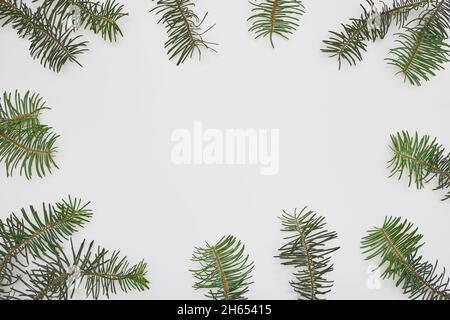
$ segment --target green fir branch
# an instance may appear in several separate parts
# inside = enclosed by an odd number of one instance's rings
[[[443,70],[443,65],[450,60],[450,45],[447,43],[448,37],[446,29],[450,28],[450,2],[447,0],[439,0],[430,3],[430,8],[422,13],[419,17],[411,21],[406,27],[404,33],[398,33],[398,39],[396,40],[399,46],[390,50],[391,57],[386,59],[391,64],[395,66],[399,69],[398,73],[403,75],[405,80],[414,85],[420,85],[422,80],[429,80],[430,76],[434,76],[436,71]]]
[[[80,27],[91,30],[96,34],[100,34],[104,40],[109,40],[110,42],[117,41],[118,36],[122,37],[123,35],[122,31],[118,23],[120,19],[128,15],[128,13],[124,12],[124,6],[114,0],[107,0],[104,2],[97,2],[86,0],[45,0],[42,6],[52,13],[50,15],[58,17],[62,21],[73,18],[74,12],[74,7],[78,8],[80,15]]]
[[[294,274],[295,280],[291,281],[290,283],[296,293],[298,293],[301,299],[314,300],[319,299],[330,291],[334,281],[327,280],[326,276],[333,270],[333,265],[331,261],[331,254],[339,249],[339,247],[332,247],[327,244],[337,237],[337,233],[333,231],[329,231],[325,229],[325,218],[317,215],[305,207],[299,213],[296,209],[292,215],[284,211],[281,217],[282,227],[282,231],[289,235],[284,239],[288,242],[279,249],[280,254],[276,257],[281,259],[282,265],[291,266],[296,270]]]
[[[411,135],[405,131],[391,135],[391,145],[390,147],[393,152],[393,157],[388,163],[391,170],[391,176],[397,176],[400,180],[405,173],[408,175],[409,187],[414,183],[418,189],[421,189],[433,179],[437,179],[437,186],[433,189],[438,190],[446,190],[450,188],[450,154],[446,154],[443,146],[437,142],[436,138],[432,139],[426,135],[419,137],[418,133]],[[447,192],[443,200],[450,199],[450,191]]]
[[[22,98],[21,94],[16,90],[13,98],[11,93],[3,92],[3,99],[0,99],[0,130],[4,130],[10,128],[23,125],[30,126],[39,125],[39,117],[43,110],[50,109],[45,106],[44,100],[37,94],[32,94],[28,90]]]
[[[396,286],[401,288],[406,295],[412,299],[435,300],[450,300],[449,278],[445,274],[445,270],[442,272],[437,272],[437,262],[433,264],[426,261],[418,254],[418,250],[423,246],[422,235],[418,233],[418,229],[411,223],[399,217],[386,217],[382,227],[369,230],[366,236],[362,238],[362,243],[361,247],[367,260],[378,258],[382,260],[377,267],[383,269],[382,277],[395,280]]]
[[[149,289],[149,283],[147,279],[147,264],[143,261],[131,266],[126,257],[121,257],[120,251],[110,251],[100,247],[95,248],[93,241],[87,244],[85,240],[76,248],[71,240],[71,257],[67,256],[62,248],[58,246],[53,247],[34,262],[34,267],[31,271],[27,272],[27,276],[21,279],[27,290],[17,290],[21,297],[36,300],[65,300],[72,298],[77,289],[84,284],[84,289],[86,298],[98,299],[102,294],[108,298],[120,290],[126,293],[133,290],[143,291]]]
[[[64,28],[61,24],[59,18],[55,15],[51,15],[45,8],[40,7],[34,12],[22,0],[0,0],[0,23],[4,26],[9,25],[16,30],[19,36],[23,38],[27,38],[30,42],[30,53],[33,58],[39,60],[42,65],[54,71],[59,72],[64,64],[68,61],[81,65],[78,61],[78,56],[86,51],[87,42],[80,41],[80,36],[74,36],[74,30],[71,28]]]
[[[11,176],[18,166],[20,175],[25,175],[27,179],[31,179],[33,174],[36,173],[38,177],[44,177],[47,173],[51,173],[52,168],[58,168],[54,160],[54,155],[56,151],[54,145],[58,137],[57,135],[51,132],[51,128],[44,126],[34,127],[17,130],[13,129],[8,129],[0,132],[0,161],[5,161],[7,175]]]
[[[84,203],[80,200],[69,197],[68,200],[63,200],[53,205],[49,205],[43,204],[41,215],[31,205],[28,212],[23,208],[20,215],[12,214],[4,221],[0,219],[0,287],[5,293],[9,287],[17,281],[17,273],[29,265],[31,259],[40,255],[53,246],[59,246],[63,241],[68,239],[76,232],[83,227],[90,220],[92,213],[88,207],[89,203]]]
[[[217,51],[212,47],[216,44],[203,39],[204,34],[208,32],[214,25],[203,30],[203,25],[206,19],[208,12],[201,19],[194,11],[195,3],[190,0],[157,0],[156,5],[150,12],[154,12],[161,17],[157,24],[162,23],[166,29],[168,35],[168,39],[165,43],[165,47],[170,60],[176,58],[178,66],[187,60],[187,58],[192,58],[194,54],[198,54],[200,59],[202,50],[207,49]]]
[[[192,260],[200,265],[200,268],[191,271],[195,279],[194,289],[208,289],[206,297],[215,300],[239,300],[246,299],[245,296],[249,289],[251,283],[251,276],[254,265],[249,259],[249,255],[245,255],[245,246],[233,236],[229,235],[220,239],[214,246],[206,243],[205,247],[201,247],[195,248]]]
[[[369,28],[369,19],[372,18],[370,10],[361,5],[363,11],[359,18],[352,18],[348,24],[341,24],[344,30],[340,32],[330,31],[330,39],[322,41],[326,46],[321,50],[326,53],[331,57],[337,58],[340,69],[344,60],[350,65],[356,65],[357,61],[362,61],[362,56],[367,48],[367,42],[373,41],[384,38],[393,23],[400,28],[405,26],[409,18],[411,12],[421,9],[427,8],[432,0],[395,0],[391,6],[383,5],[379,14],[380,25],[374,29]],[[371,0],[367,0],[368,7],[371,8],[375,3]]]
[[[47,109],[43,100],[39,95],[26,92],[23,96],[16,91],[14,99],[10,93],[4,93],[3,98],[0,102],[0,162],[5,162],[7,176],[11,176],[18,168],[20,175],[25,175],[27,179],[31,179],[35,174],[40,178],[52,173],[53,168],[58,168],[54,158],[56,151],[55,145],[59,136],[51,131],[53,129],[39,122],[39,116],[43,110]]]
[[[403,75],[405,80],[414,85],[420,85],[422,81],[426,81],[438,71],[444,69],[444,64],[450,60],[450,47],[448,43],[448,35],[447,31],[450,26],[450,4],[448,0],[396,0],[391,7],[384,5],[380,12],[371,12],[374,4],[372,0],[367,0],[370,9],[363,7],[363,12],[359,18],[353,19],[347,24],[343,24],[344,31],[340,32],[331,31],[330,39],[324,41],[325,47],[322,51],[337,59],[341,69],[342,61],[346,61],[349,65],[353,65],[362,60],[362,54],[367,48],[367,42],[384,38],[393,23],[401,30],[396,34],[398,46],[390,51],[390,56],[386,59],[388,63],[398,68],[398,73]],[[418,17],[410,19],[411,12],[419,12]],[[369,26],[373,19],[378,19],[376,26]]]
[[[248,19],[252,24],[248,31],[255,33],[255,39],[268,36],[272,47],[274,47],[273,36],[278,35],[286,39],[298,29],[299,25],[299,17],[304,14],[304,7],[301,0],[264,0],[258,3],[250,2],[253,5],[252,14]]]

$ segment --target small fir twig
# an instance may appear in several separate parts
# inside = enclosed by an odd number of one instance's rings
[[[275,47],[273,37],[277,35],[283,38],[288,39],[290,35],[294,33],[299,26],[299,17],[305,13],[302,1],[298,0],[263,0],[259,2],[250,2],[253,7],[252,10],[252,14],[247,20],[252,22],[249,31],[254,33],[256,39],[268,36],[272,47]]]
[[[438,190],[446,190],[450,188],[450,154],[446,153],[444,147],[438,143],[436,138],[432,139],[427,135],[419,137],[418,133],[411,135],[406,130],[395,134],[391,135],[391,149],[393,153],[393,157],[389,162],[389,167],[391,170],[391,176],[398,176],[399,180],[406,172],[409,182],[410,187],[413,183],[420,190],[427,184],[433,180],[437,180],[437,186],[433,189]],[[442,200],[446,200],[450,198],[450,191],[448,191]]]
[[[220,239],[216,244],[212,245],[206,243],[204,247],[195,248],[192,260],[199,264],[199,268],[191,271],[195,279],[195,283],[193,287],[196,289],[207,289],[206,297],[216,300],[239,300],[246,299],[245,295],[248,292],[254,265],[250,260],[249,256],[245,254],[245,246],[233,236],[229,235]]]
[[[214,25],[203,29],[203,25],[207,17],[207,12],[201,19],[194,11],[195,3],[191,0],[157,0],[156,5],[150,12],[155,12],[155,14],[161,16],[158,22],[163,24],[167,32],[168,39],[165,43],[165,47],[169,56],[169,60],[173,59],[177,59],[177,66],[186,61],[186,59],[191,58],[197,53],[200,59],[203,50],[208,50],[217,51],[214,49],[215,43],[204,40],[204,36]]]
[[[382,278],[393,279],[397,287],[401,288],[406,295],[412,299],[435,300],[450,300],[449,278],[445,274],[445,270],[441,272],[437,271],[437,263],[431,263],[425,260],[419,255],[418,251],[424,244],[422,240],[423,236],[418,233],[418,229],[411,223],[399,217],[386,217],[382,227],[370,229],[362,240],[362,249],[367,261],[377,258],[381,260],[377,268],[383,269]]]
[[[289,282],[301,299],[313,300],[320,299],[330,292],[333,285],[333,281],[327,279],[328,274],[333,270],[333,265],[331,261],[331,254],[340,248],[329,246],[329,242],[337,238],[337,233],[333,231],[329,231],[325,229],[325,218],[317,215],[305,207],[298,213],[296,209],[293,214],[288,213],[284,211],[281,217],[282,227],[282,231],[289,235],[285,238],[288,242],[279,249],[278,257],[283,265],[294,267],[296,271],[294,274],[295,280]]]
[[[6,172],[9,177],[17,170],[23,175],[30,179],[35,175],[42,177],[52,173],[53,169],[58,168],[54,159],[57,150],[55,145],[59,136],[52,132],[52,128],[45,125],[40,122],[39,118],[42,112],[47,109],[43,100],[38,94],[34,94],[27,92],[23,95],[16,91],[14,95],[10,93],[5,92],[0,100],[0,162],[4,163],[6,167]]]

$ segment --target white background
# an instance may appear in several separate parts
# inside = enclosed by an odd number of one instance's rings
[[[367,229],[382,225],[385,215],[400,215],[413,221],[425,236],[424,256],[450,268],[448,228],[450,224],[449,202],[440,202],[443,192],[431,190],[432,185],[420,191],[407,187],[407,180],[388,179],[387,161],[391,156],[388,146],[390,134],[403,129],[437,136],[442,144],[450,148],[450,106],[447,92],[450,72],[444,71],[421,87],[409,86],[383,60],[394,43],[393,37],[370,45],[363,62],[356,67],[337,70],[337,62],[319,51],[330,30],[340,29],[340,23],[360,14],[359,1],[305,1],[306,11],[299,30],[288,42],[275,38],[276,50],[271,49],[268,39],[256,40],[247,31],[251,6],[245,1],[196,1],[199,15],[209,10],[208,21],[217,23],[206,38],[220,44],[218,54],[205,52],[200,63],[195,59],[178,68],[173,61],[168,61],[163,45],[166,37],[163,27],[156,24],[157,18],[148,12],[153,6],[152,1],[136,0],[125,3],[130,15],[121,21],[125,37],[113,45],[88,32],[84,32],[91,51],[79,58],[84,68],[68,63],[58,75],[45,69],[29,57],[27,41],[18,38],[9,27],[0,31],[0,90],[38,91],[52,108],[43,117],[61,135],[57,160],[61,169],[45,179],[28,181],[22,177],[6,178],[2,170],[0,186],[0,217],[4,218],[25,206],[57,201],[69,195],[92,201],[93,221],[76,237],[91,239],[108,248],[121,249],[134,263],[144,257],[149,263],[150,291],[119,296],[114,298],[153,299],[188,299],[203,298],[202,292],[192,290],[193,279],[188,270],[195,266],[189,261],[193,248],[205,241],[214,242],[222,235],[233,233],[243,241],[256,265],[249,299],[296,299],[288,283],[292,272],[273,257],[283,242],[278,217],[283,209],[290,210],[307,206],[326,217],[329,227],[340,234],[335,244],[342,247],[334,256],[335,270],[329,277],[336,282],[329,299],[393,299],[404,297],[391,281],[382,281],[380,290],[368,290],[366,283],[369,277],[368,266],[361,255],[360,240]],[[231,128],[280,129],[280,170],[277,176],[261,176],[256,166],[174,166],[170,160],[171,134],[177,128],[192,128],[193,120],[201,120],[206,128],[226,129]]]

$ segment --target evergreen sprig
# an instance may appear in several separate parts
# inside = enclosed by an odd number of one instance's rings
[[[72,298],[77,288],[83,283],[86,297],[96,299],[103,295],[109,297],[119,291],[128,292],[132,290],[142,291],[148,289],[147,270],[147,264],[143,261],[133,265],[118,251],[110,251],[101,247],[95,248],[94,242],[87,243],[85,239],[78,247],[72,243],[72,236],[89,222],[92,216],[92,212],[88,207],[90,203],[84,203],[80,200],[69,198],[53,205],[43,205],[43,212],[39,213],[31,206],[29,214],[23,209],[20,216],[13,214],[4,221],[0,220],[0,299],[67,299]],[[70,239],[71,254],[67,255],[64,248],[65,242]]]
[[[10,290],[8,290],[18,279],[16,272],[24,269],[29,265],[31,260],[46,251],[51,247],[60,245],[86,224],[90,220],[92,213],[88,207],[89,203],[84,203],[80,200],[69,197],[68,200],[63,200],[53,205],[49,205],[43,204],[41,214],[31,205],[28,212],[23,208],[20,215],[12,214],[4,221],[0,219],[0,297]]]
[[[443,70],[444,63],[448,62],[450,57],[450,47],[447,42],[448,38],[446,29],[450,28],[450,3],[448,0],[430,1],[430,8],[422,13],[419,17],[411,21],[406,27],[404,32],[398,34],[397,43],[400,45],[390,51],[391,55],[387,60],[399,69],[398,73],[403,75],[411,84],[420,85],[422,80],[429,80],[430,76],[434,76],[436,71]]]
[[[207,12],[201,19],[194,11],[195,3],[190,0],[157,0],[156,5],[150,12],[154,12],[161,17],[157,24],[162,23],[166,29],[168,35],[168,39],[165,43],[165,47],[170,60],[176,57],[178,65],[182,64],[188,58],[192,58],[196,52],[200,59],[202,50],[207,49],[217,51],[212,47],[216,44],[203,39],[203,35],[211,29],[214,25],[204,29],[203,25],[208,14]]]
[[[57,168],[54,158],[56,151],[55,144],[58,138],[57,134],[53,133],[51,128],[40,123],[39,118],[42,111],[46,109],[44,100],[37,94],[33,94],[27,91],[23,96],[16,91],[13,98],[11,93],[5,92],[0,100],[0,162],[5,162],[7,175],[11,176],[17,168],[22,176],[23,173],[30,180],[35,173],[39,177],[43,177],[52,172],[52,168]]]
[[[329,231],[325,229],[325,218],[317,215],[305,207],[299,213],[296,209],[293,214],[288,213],[284,211],[281,217],[282,227],[282,231],[290,234],[285,238],[288,242],[279,249],[280,254],[276,257],[281,259],[283,265],[295,267],[296,272],[294,273],[295,279],[289,283],[302,299],[315,300],[320,298],[330,292],[334,282],[326,279],[327,274],[333,270],[333,266],[330,255],[340,247],[332,247],[327,244],[337,237],[337,233],[333,231]]]
[[[87,41],[83,41],[78,31],[79,26],[102,35],[104,40],[115,41],[122,32],[117,21],[128,14],[124,12],[123,6],[113,0],[107,0],[103,3],[84,0],[35,0],[38,9],[32,10],[23,0],[0,0],[0,23],[4,26],[9,25],[16,30],[19,36],[30,40],[30,53],[33,58],[39,60],[43,66],[58,73],[67,62],[72,62],[80,65],[79,56],[87,51]],[[79,12],[79,22],[77,16]]]
[[[28,90],[22,98],[17,90],[13,98],[11,93],[3,92],[3,101],[0,99],[0,130],[4,130],[10,128],[20,125],[32,126],[40,123],[39,120],[39,115],[46,109],[44,100],[37,94],[31,94]]]
[[[74,30],[65,28],[59,24],[59,20],[56,15],[52,16],[40,8],[34,12],[22,0],[0,0],[0,22],[3,22],[2,26],[11,25],[17,32],[20,37],[27,38],[30,42],[30,53],[33,59],[38,59],[43,66],[58,72],[67,61],[71,61],[80,65],[78,61],[78,56],[86,51],[87,42],[81,41],[79,36],[74,36]]]
[[[195,248],[192,260],[200,265],[200,269],[191,270],[195,280],[194,289],[208,289],[206,297],[216,300],[239,300],[246,299],[245,296],[249,289],[251,283],[251,276],[254,265],[250,260],[249,255],[245,255],[245,246],[233,236],[229,235],[220,239],[214,246],[206,243],[205,247],[201,247]]]
[[[322,51],[338,59],[340,69],[344,60],[350,65],[355,65],[358,61],[362,61],[362,55],[367,47],[367,42],[373,41],[384,38],[393,23],[399,27],[404,27],[408,19],[411,12],[427,6],[430,0],[397,0],[393,2],[391,9],[384,4],[378,15],[374,12],[361,4],[362,12],[359,18],[352,18],[348,24],[342,24],[344,31],[340,32],[330,31],[331,36],[328,40],[324,40],[325,47]],[[367,0],[368,7],[373,8],[374,4],[373,0]],[[372,29],[370,22],[377,23]],[[375,17],[380,20],[375,22]]]
[[[252,11],[252,15],[247,19],[253,23],[249,29],[250,32],[254,32],[256,39],[263,37],[269,36],[272,47],[274,47],[273,36],[278,35],[286,39],[298,29],[299,25],[299,17],[304,14],[304,7],[301,0],[262,0],[260,3],[250,2],[253,6]]]
[[[397,176],[400,180],[406,171],[409,179],[409,187],[414,183],[418,190],[422,188],[433,179],[437,178],[437,185],[434,190],[440,189],[445,190],[450,189],[450,154],[445,153],[444,147],[438,143],[436,138],[432,139],[427,135],[420,137],[417,132],[413,135],[404,131],[391,135],[391,145],[390,147],[394,154],[392,159],[388,162],[391,170],[391,176]],[[447,192],[443,200],[450,199],[450,191]]]
[[[118,22],[122,18],[128,15],[124,10],[124,6],[114,0],[107,0],[103,3],[86,0],[45,0],[43,6],[54,15],[60,18],[62,23],[66,20],[72,18],[76,19],[76,14],[75,10],[78,10],[80,15],[79,20],[80,27],[91,30],[96,34],[100,34],[104,40],[107,40],[111,42],[116,41],[119,36],[124,36]]]
[[[447,43],[448,37],[447,30],[449,26],[450,8],[448,0],[394,0],[391,6],[383,4],[380,10],[375,8],[373,0],[367,0],[369,9],[361,5],[363,11],[359,18],[352,18],[349,23],[342,25],[344,30],[340,32],[330,31],[330,38],[324,41],[325,47],[322,51],[337,59],[340,67],[345,60],[349,65],[354,65],[363,59],[363,53],[367,48],[367,43],[375,40],[384,38],[392,25],[396,25],[400,30],[396,35],[399,46],[390,51],[390,56],[385,60],[399,69],[399,73],[404,75],[405,79],[414,85],[420,85],[422,80],[427,80],[438,70],[443,69],[443,64],[449,60],[449,47]],[[419,17],[409,19],[412,12],[419,12]]]
[[[143,261],[131,266],[126,257],[121,257],[119,250],[111,252],[101,247],[96,248],[93,241],[87,244],[85,239],[77,248],[71,240],[71,257],[67,256],[62,248],[58,246],[53,247],[42,255],[33,263],[33,267],[21,281],[25,286],[26,290],[17,290],[21,297],[36,300],[66,300],[73,297],[75,290],[83,284],[87,298],[98,299],[101,294],[109,298],[112,294],[116,294],[119,289],[126,293],[132,290],[144,291],[149,288],[146,277],[147,271],[147,264]]]
[[[449,278],[445,274],[445,270],[441,272],[437,272],[437,260],[434,264],[424,260],[417,252],[424,244],[422,240],[423,236],[418,233],[418,229],[411,223],[399,217],[386,217],[382,227],[369,230],[367,234],[362,240],[362,246],[363,254],[366,255],[366,260],[377,258],[382,259],[377,268],[383,268],[382,277],[396,281],[396,286],[401,288],[406,295],[411,299],[442,300],[450,300]]]

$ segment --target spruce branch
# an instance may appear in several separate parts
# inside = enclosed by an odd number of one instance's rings
[[[54,145],[58,136],[52,133],[49,127],[41,126],[34,127],[17,130],[12,129],[0,131],[0,161],[4,161],[6,165],[7,176],[11,176],[17,167],[20,166],[20,175],[24,174],[30,180],[34,171],[40,177],[44,177],[47,172],[51,174],[51,168],[57,167],[53,159],[55,151]]]
[[[214,300],[239,300],[246,299],[245,296],[249,289],[251,275],[254,265],[249,259],[249,255],[245,255],[245,246],[233,236],[222,237],[214,246],[206,243],[205,247],[201,247],[195,248],[193,255],[192,260],[200,265],[199,269],[191,270],[195,280],[194,289],[208,289],[207,297]]]
[[[36,300],[51,299],[68,299],[72,297],[79,286],[83,283],[86,298],[98,299],[102,295],[109,297],[119,291],[128,292],[132,290],[142,291],[148,289],[147,270],[147,265],[143,260],[132,266],[126,257],[121,255],[120,251],[111,251],[101,247],[95,248],[94,241],[87,244],[85,240],[78,246],[74,245],[71,236],[89,222],[93,212],[88,208],[89,203],[84,203],[80,200],[69,198],[53,205],[43,205],[43,211],[40,215],[32,206],[29,215],[23,208],[21,216],[13,214],[4,221],[0,220],[0,299],[32,299]],[[70,239],[70,254],[66,254],[64,247],[65,241]]]
[[[351,19],[349,23],[342,25],[344,30],[340,32],[330,31],[330,39],[323,41],[326,47],[321,50],[330,56],[337,58],[340,69],[344,60],[350,65],[354,65],[362,59],[363,52],[367,50],[367,42],[383,39],[393,24],[401,30],[396,34],[399,46],[390,51],[390,56],[386,59],[388,63],[397,67],[404,78],[414,85],[420,85],[422,80],[428,80],[438,70],[443,69],[443,64],[449,61],[449,50],[447,29],[449,28],[450,6],[448,0],[395,0],[391,6],[383,5],[379,12],[373,11],[374,5],[373,0],[367,0],[370,10],[361,5],[363,12],[360,17]],[[419,16],[410,20],[410,14],[417,11]],[[369,24],[378,19],[374,27]]]
[[[168,35],[168,39],[165,43],[165,47],[170,60],[176,57],[178,65],[182,64],[188,58],[192,58],[196,52],[200,59],[202,50],[207,49],[217,51],[212,47],[216,44],[203,39],[203,35],[209,31],[214,25],[204,29],[202,28],[208,14],[207,12],[201,19],[194,11],[195,4],[190,0],[157,0],[156,5],[150,12],[155,12],[156,15],[162,15],[158,23],[163,23]]]
[[[350,65],[356,65],[357,61],[362,61],[362,55],[367,47],[367,42],[379,39],[383,39],[389,30],[392,24],[396,25],[400,28],[405,26],[411,12],[427,6],[431,0],[395,0],[390,8],[384,4],[379,15],[379,26],[376,28],[369,28],[369,19],[372,19],[371,10],[361,4],[362,12],[359,18],[352,18],[348,24],[342,24],[344,31],[340,32],[330,31],[331,36],[328,40],[324,40],[325,47],[322,51],[338,59],[339,69],[342,65],[342,61],[346,61]],[[370,9],[374,6],[373,0],[365,1]]]
[[[74,7],[78,8],[80,15],[80,27],[91,30],[96,34],[100,34],[104,40],[109,40],[110,42],[117,41],[118,36],[124,36],[117,21],[129,14],[124,11],[124,6],[114,0],[107,0],[103,3],[86,0],[45,0],[42,6],[52,13],[50,15],[58,17],[62,22],[71,18],[74,14]]]
[[[450,55],[450,47],[447,43],[448,37],[446,29],[450,28],[450,2],[447,0],[439,0],[430,3],[430,8],[422,13],[419,17],[411,21],[406,27],[404,33],[398,33],[398,39],[396,40],[399,46],[390,51],[392,57],[386,59],[391,64],[395,66],[399,69],[398,73],[403,75],[405,79],[414,85],[420,85],[422,80],[429,80],[430,76],[434,76],[436,71],[444,69],[443,64],[449,61]]]
[[[418,133],[411,135],[404,131],[391,135],[391,145],[390,147],[394,154],[392,159],[388,163],[391,170],[391,177],[397,175],[399,180],[407,172],[410,186],[414,183],[418,190],[422,188],[433,179],[437,178],[437,186],[433,189],[437,190],[440,189],[445,190],[450,188],[450,154],[446,154],[443,146],[437,142],[436,138],[432,139],[426,135],[419,137]],[[450,199],[450,191],[448,191],[443,200]]]
[[[325,218],[317,215],[305,207],[299,213],[296,209],[293,214],[288,213],[284,211],[281,217],[282,227],[282,231],[289,234],[286,238],[287,242],[279,250],[280,254],[276,257],[281,259],[283,265],[294,267],[296,271],[294,274],[295,280],[291,281],[290,283],[296,293],[298,293],[301,299],[315,300],[320,298],[328,293],[333,285],[333,281],[327,280],[326,275],[333,270],[333,265],[331,261],[331,254],[339,249],[339,247],[332,247],[327,244],[337,237],[337,233],[333,231],[329,231],[325,229]]]
[[[0,99],[0,130],[4,130],[10,128],[20,125],[31,126],[39,124],[39,117],[43,110],[46,110],[45,103],[41,97],[37,94],[32,94],[28,90],[22,98],[21,94],[16,90],[13,98],[11,93],[3,92],[3,99]]]
[[[22,0],[0,0],[0,22],[2,26],[11,25],[17,32],[20,37],[27,38],[30,42],[30,54],[34,59],[38,59],[43,66],[57,72],[61,70],[62,66],[68,61],[79,64],[77,56],[86,51],[86,42],[80,41],[79,36],[74,36],[74,30],[70,28],[65,28],[59,23],[60,21],[56,15],[51,15],[45,8],[40,7],[34,12]]]
[[[80,229],[90,220],[92,213],[88,207],[89,203],[84,203],[80,200],[69,197],[68,200],[63,200],[53,205],[42,204],[42,214],[39,214],[36,209],[30,205],[29,213],[23,208],[20,215],[12,214],[4,221],[0,219],[0,295],[3,288],[4,294],[9,287],[15,283],[18,278],[17,273],[28,267],[30,260],[38,256],[49,249],[53,246],[58,246]]]
[[[21,279],[27,290],[17,290],[21,297],[36,300],[66,300],[73,297],[75,290],[83,284],[86,298],[98,299],[102,294],[108,298],[113,294],[117,293],[119,289],[125,293],[134,290],[143,291],[149,289],[149,283],[146,277],[147,273],[147,264],[143,261],[131,266],[126,257],[122,257],[119,251],[110,251],[100,247],[96,249],[93,241],[87,244],[85,239],[77,248],[71,240],[71,254],[69,258],[60,246],[53,247],[38,258],[33,264],[33,269],[27,273],[27,277]]]
[[[382,259],[377,268],[383,268],[382,278],[390,278],[396,281],[396,286],[401,288],[406,295],[412,299],[437,300],[450,300],[449,278],[445,274],[445,270],[442,272],[437,272],[437,261],[433,264],[425,260],[418,253],[419,248],[423,247],[422,235],[418,233],[418,229],[411,223],[399,217],[386,217],[382,227],[369,230],[367,234],[362,240],[361,247],[367,261],[376,258]]]
[[[298,26],[299,16],[304,15],[304,7],[301,0],[262,0],[260,3],[250,2],[253,6],[252,10],[252,14],[247,20],[252,22],[252,24],[248,31],[255,33],[256,40],[257,38],[269,36],[270,42],[274,49],[273,35],[278,35],[286,39],[297,30]]]
[[[35,173],[39,177],[43,177],[52,172],[52,168],[58,168],[54,159],[56,151],[55,144],[59,136],[52,132],[51,128],[39,122],[39,116],[43,110],[47,109],[43,100],[39,95],[26,92],[23,96],[16,91],[14,97],[9,93],[4,92],[3,97],[0,101],[0,162],[4,162],[6,166],[7,177],[12,175],[18,168],[20,175],[25,175],[27,179],[31,179]]]

